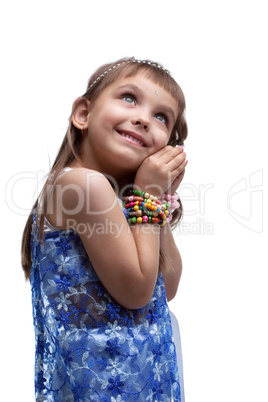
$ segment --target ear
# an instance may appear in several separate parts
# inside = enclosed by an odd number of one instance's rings
[[[75,127],[82,131],[88,127],[88,120],[89,106],[90,102],[87,99],[83,98],[78,98],[74,103],[73,105],[72,122]]]

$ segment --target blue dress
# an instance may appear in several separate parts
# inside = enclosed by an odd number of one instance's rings
[[[152,298],[144,308],[133,310],[126,309],[117,303],[105,289],[96,274],[78,234],[73,231],[57,231],[46,233],[44,244],[40,241],[35,229],[36,219],[34,215],[31,240],[32,259],[31,284],[36,346],[35,371],[35,389],[37,401],[82,401],[114,401],[181,401],[180,384],[175,348],[163,277],[159,274]]]

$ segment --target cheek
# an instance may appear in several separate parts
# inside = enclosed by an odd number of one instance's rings
[[[155,136],[155,146],[159,149],[160,149],[167,145],[168,141],[169,141],[169,137],[168,133],[161,131]]]
[[[120,123],[126,119],[126,117],[122,111],[118,108],[107,108],[106,110],[101,113],[100,117],[101,121],[107,122],[107,125],[114,125],[114,126]]]

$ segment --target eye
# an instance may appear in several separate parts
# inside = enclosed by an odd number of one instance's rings
[[[130,94],[126,94],[122,96],[122,100],[124,100],[124,101],[134,105],[136,104],[136,101],[134,96]]]
[[[168,118],[165,114],[161,113],[158,113],[155,115],[156,119],[160,120],[162,122],[167,125],[168,123]]]

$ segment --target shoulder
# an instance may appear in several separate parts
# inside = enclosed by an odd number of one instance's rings
[[[91,169],[79,167],[75,168],[72,168],[74,169],[68,171],[62,175],[60,175],[57,181],[61,186],[74,184],[79,186],[83,189],[85,185],[89,183],[95,184],[96,186],[100,186],[105,184],[109,184],[109,183],[106,177],[101,173],[97,171]]]
[[[101,190],[103,186],[106,188],[111,187],[109,182],[105,176],[105,175],[97,171],[90,169],[79,167],[80,168],[75,168],[65,173],[57,179],[57,183],[63,187],[69,186],[68,188],[75,188],[79,187],[83,190],[88,190],[91,186],[95,186],[92,188]]]
[[[75,168],[67,172],[58,179],[56,185],[55,194],[57,201],[57,205],[62,206],[64,211],[68,211],[67,215],[73,214],[77,215],[77,218],[84,219],[86,214],[101,211],[105,211],[108,209],[113,208],[117,201],[115,193],[108,179],[101,173],[97,171],[85,168]]]

